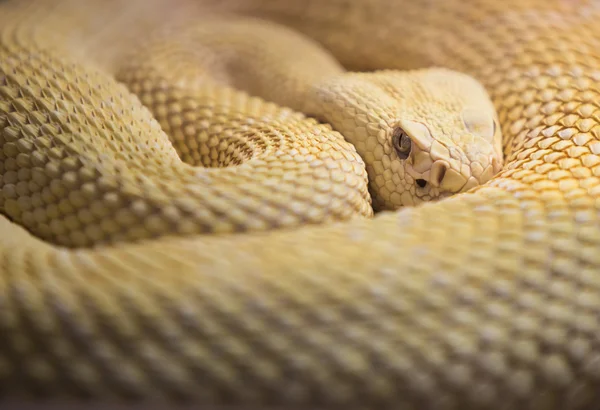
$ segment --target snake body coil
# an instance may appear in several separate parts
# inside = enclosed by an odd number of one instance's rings
[[[24,0],[0,4],[0,202],[0,389],[6,397],[185,399],[203,404],[426,408],[502,408],[587,409],[600,407],[600,143],[599,139],[600,7],[594,1],[344,1],[198,1],[180,9],[157,0],[127,7],[114,0],[77,7],[76,2],[39,2]],[[231,89],[228,85],[247,82],[224,53],[212,60],[159,41],[137,49],[139,37],[167,21],[189,22],[195,13],[232,12],[273,20],[300,31],[325,47],[347,70],[404,69],[439,66],[473,75],[491,95],[503,136],[504,166],[498,174],[496,132],[470,110],[459,126],[484,136],[485,159],[465,148],[392,175],[378,170],[399,169],[389,151],[369,156],[370,144],[354,146],[342,137],[348,118],[322,108],[354,96],[389,90],[377,73],[347,74],[333,58],[318,52],[321,71],[311,66],[281,69],[268,53],[258,57],[273,65],[272,77],[249,68],[261,90],[248,90],[299,110],[320,111],[333,128],[296,112]],[[390,211],[405,201],[443,196],[443,190],[462,193],[436,202]],[[414,139],[424,129],[404,120],[400,123]],[[304,81],[323,80],[315,98]],[[417,194],[416,180],[427,178],[427,193]],[[166,24],[160,38],[178,37]],[[422,93],[398,96],[418,103]],[[197,75],[185,78],[190,60]],[[477,181],[468,182],[472,172],[486,176]],[[371,198],[379,213],[372,219]],[[270,169],[287,169],[274,177]]]

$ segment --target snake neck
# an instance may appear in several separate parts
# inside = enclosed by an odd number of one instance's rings
[[[185,24],[166,28],[157,35],[163,54],[170,54],[168,59],[163,55],[156,61],[186,61],[178,66],[171,64],[161,72],[171,75],[174,81],[186,88],[201,89],[207,86],[230,87],[295,110],[306,113],[308,107],[314,105],[309,101],[312,95],[311,89],[320,82],[343,73],[344,69],[324,48],[306,37],[282,26],[258,19],[227,16],[217,16],[197,24]],[[156,43],[150,45],[156,50]],[[264,67],[274,67],[267,71]]]

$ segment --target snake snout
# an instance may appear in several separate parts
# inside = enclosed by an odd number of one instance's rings
[[[432,166],[430,174],[430,183],[435,187],[441,187],[442,185],[448,169],[448,164],[443,161],[436,161]]]
[[[470,179],[470,174],[458,171],[452,168],[449,163],[443,160],[437,160],[432,165],[429,177],[429,183],[433,186],[447,192],[453,193],[457,193],[461,191]]]

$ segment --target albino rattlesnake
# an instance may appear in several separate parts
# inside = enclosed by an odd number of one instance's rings
[[[11,396],[26,394],[187,398],[202,403],[372,405],[435,407],[579,408],[599,405],[600,359],[598,312],[600,306],[598,190],[597,91],[594,82],[600,79],[598,7],[591,2],[577,7],[566,1],[383,2],[309,1],[194,2],[180,14],[167,2],[119,4],[117,0],[94,3],[22,1],[5,3],[0,10],[0,119],[2,151],[2,212],[40,238],[1,218],[0,256],[0,386]],[[484,185],[443,201],[340,223],[333,221],[371,215],[362,160],[340,135],[296,113],[205,81],[221,81],[226,53],[211,61],[209,53],[238,44],[261,64],[273,57],[245,47],[260,38],[260,26],[247,31],[258,37],[246,39],[230,27],[223,47],[218,40],[190,52],[189,45],[204,41],[210,22],[184,33],[166,26],[155,44],[144,35],[163,21],[181,24],[222,7],[277,20],[316,38],[349,69],[400,68],[440,65],[475,75],[492,95],[504,134],[505,170]],[[491,108],[477,83],[458,73],[436,70],[395,74],[343,74],[330,56],[314,50],[318,65],[284,66],[264,74],[255,67],[241,73],[225,65],[234,82],[277,85],[254,91],[320,117],[345,134],[358,125],[377,127],[379,140],[392,142],[399,125],[412,137],[414,168],[404,161],[406,180],[382,172],[399,171],[392,148],[350,136],[368,168],[375,207],[386,210],[400,205],[406,181],[414,197],[438,196],[436,183],[453,191],[472,186],[443,155],[437,166],[418,151],[430,149],[421,125],[385,115],[407,111],[407,99],[396,90],[417,90],[433,84],[460,114],[452,115],[454,128],[473,131],[482,158],[462,147],[449,153],[474,166],[484,183],[499,165]],[[357,109],[336,111],[326,108],[354,98],[371,98],[380,111],[365,120]],[[137,93],[174,141],[172,147],[148,111],[109,75],[110,71]],[[191,235],[199,232],[226,233],[243,228],[262,230],[276,227],[288,229],[239,235]],[[278,179],[258,185],[266,169],[289,166]],[[307,83],[322,76],[319,98],[308,97]],[[273,38],[274,51],[296,36],[281,28],[281,38]],[[129,52],[142,35],[148,47]],[[429,127],[446,118],[440,113],[426,120]],[[309,54],[299,37],[293,52]],[[200,171],[191,165],[228,166]],[[455,96],[443,90],[463,83]],[[194,140],[206,141],[208,149],[196,147]],[[292,143],[289,156],[277,150]],[[415,187],[415,179],[425,179],[425,188]],[[108,242],[113,244],[90,249],[84,246]],[[437,137],[448,128],[429,129]],[[419,84],[405,80],[419,75]]]

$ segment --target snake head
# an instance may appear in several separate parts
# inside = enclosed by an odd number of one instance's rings
[[[366,164],[373,203],[375,210],[393,209],[439,199],[471,189],[488,181],[502,169],[502,137],[495,109],[484,87],[470,76],[447,69],[430,68],[411,71],[382,71],[370,73],[347,73],[324,81],[314,88],[311,111],[330,124],[354,145]]]

